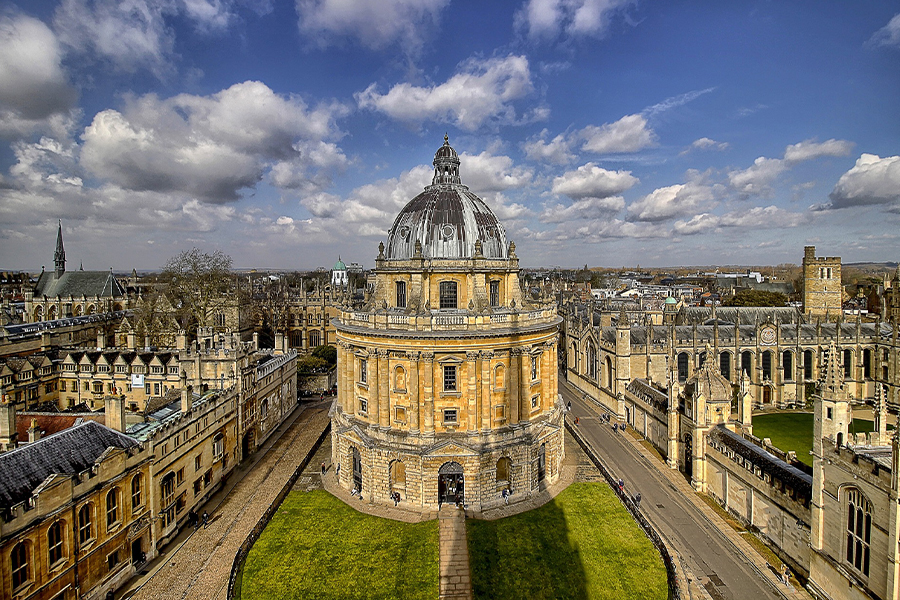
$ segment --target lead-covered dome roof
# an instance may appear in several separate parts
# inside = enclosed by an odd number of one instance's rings
[[[443,145],[437,150],[433,163],[435,169],[432,184],[407,204],[400,212],[390,230],[385,255],[386,259],[407,259],[415,256],[416,241],[421,242],[422,254],[425,258],[472,258],[476,253],[476,241],[481,241],[482,253],[485,258],[504,259],[508,257],[508,246],[504,229],[486,203],[461,183],[459,175],[459,157],[445,136]]]

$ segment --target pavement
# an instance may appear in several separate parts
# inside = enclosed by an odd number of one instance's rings
[[[266,510],[311,450],[329,423],[328,412],[329,400],[299,407],[254,455],[229,476],[228,484],[197,511],[208,511],[211,519],[207,527],[195,530],[186,526],[176,539],[163,548],[160,555],[116,594],[116,598],[139,600],[205,600],[225,598],[231,569],[236,552]]]
[[[472,600],[473,594],[470,573],[466,529],[464,512],[452,505],[444,505],[439,511],[438,517],[439,523],[439,568],[440,572],[439,583],[439,600]]]
[[[811,596],[803,589],[780,582],[774,569],[743,537],[750,534],[736,531],[695,492],[682,473],[669,467],[655,454],[643,445],[638,436],[614,432],[599,416],[606,411],[593,401],[582,400],[582,393],[565,382],[561,382],[560,391],[573,408],[567,418],[579,417],[578,430],[614,477],[621,477],[625,482],[625,491],[631,495],[642,493],[641,511],[662,536],[688,580],[689,597],[717,600],[739,600],[747,598],[758,600],[810,600]]]

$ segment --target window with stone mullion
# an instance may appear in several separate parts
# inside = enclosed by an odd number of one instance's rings
[[[445,365],[443,368],[444,391],[457,391],[457,373],[455,365]]]
[[[439,292],[439,309],[457,309],[457,284],[453,281],[445,281],[440,283]]]

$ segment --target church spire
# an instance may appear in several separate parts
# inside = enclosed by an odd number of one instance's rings
[[[65,263],[66,261],[62,235],[61,222],[60,219],[58,226],[58,231],[56,249],[54,256],[55,268],[55,274],[58,279],[65,271]]]

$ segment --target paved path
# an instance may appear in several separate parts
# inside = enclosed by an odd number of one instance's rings
[[[450,505],[445,505],[439,512],[439,567],[440,571],[439,600],[472,600],[473,596],[469,565],[465,518],[465,511]]]
[[[256,462],[242,474],[233,474],[232,478],[240,478],[230,491],[225,490],[219,507],[210,509],[210,522],[207,528],[187,533],[184,541],[171,543],[150,573],[134,581],[121,597],[137,600],[197,600],[224,599],[235,553],[275,497],[310,451],[328,424],[328,402],[308,407],[280,427],[286,429],[270,444],[257,451]]]
[[[642,494],[641,510],[654,525],[696,580],[690,583],[698,583],[713,600],[737,600],[749,598],[756,600],[810,599],[805,592],[779,582],[762,557],[708,505],[697,494],[679,471],[670,469],[631,435],[613,432],[611,426],[602,422],[598,415],[601,410],[596,404],[582,401],[582,394],[566,383],[561,383],[560,390],[566,400],[574,405],[570,417],[580,416],[579,431],[595,450],[614,477],[623,477],[626,491],[632,495],[638,492]]]

